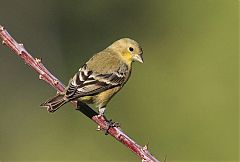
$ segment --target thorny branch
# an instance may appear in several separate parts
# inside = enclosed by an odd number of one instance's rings
[[[124,133],[120,128],[121,127],[111,127],[108,129],[109,123],[102,117],[98,117],[98,113],[97,113],[87,105],[83,103],[74,101],[72,102],[76,109],[80,111],[84,114],[101,127],[101,130],[106,130],[107,128],[110,135],[123,144],[139,157],[142,161],[143,162],[158,162],[158,161],[153,155],[152,156],[148,150],[147,146],[142,147]],[[59,92],[63,92],[65,88],[65,86],[54,76],[48,71],[42,63],[42,60],[37,58],[33,58],[27,51],[24,47],[23,44],[17,43],[10,35],[3,26],[0,25],[0,36],[2,40],[2,44],[6,45],[7,46],[11,49],[29,66],[39,74],[39,80],[43,80],[49,84]]]

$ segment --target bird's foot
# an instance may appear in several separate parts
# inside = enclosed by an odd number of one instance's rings
[[[112,119],[109,119],[111,120],[107,121],[108,126],[107,129],[103,130],[105,131],[105,135],[108,135],[109,133],[109,129],[112,128],[116,127],[120,127],[120,124],[117,122],[112,121]]]
[[[112,119],[108,120],[107,120],[105,116],[101,116],[101,117],[105,117],[104,118],[107,123],[107,128],[106,129],[101,127],[101,126],[98,125],[97,129],[95,130],[99,131],[102,130],[106,133],[104,134],[107,135],[109,134],[109,129],[115,127],[120,127],[120,124],[117,122],[112,121]]]

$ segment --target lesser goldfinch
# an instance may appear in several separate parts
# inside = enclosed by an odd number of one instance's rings
[[[88,61],[83,65],[70,81],[64,92],[65,93],[59,93],[54,97],[41,104],[41,106],[46,107],[49,112],[54,112],[63,105],[68,102],[74,100],[78,100],[78,99],[82,102],[89,104],[95,104],[99,110],[99,114],[103,116],[106,106],[113,96],[122,88],[129,78],[131,73],[132,66],[132,62],[137,61],[143,63],[143,59],[142,55],[143,53],[142,49],[139,44],[135,41],[129,38],[123,38],[118,40],[113,43],[108,47],[102,51],[96,54]]]

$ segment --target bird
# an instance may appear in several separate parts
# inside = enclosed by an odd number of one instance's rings
[[[131,74],[132,68],[132,62],[138,62],[143,63],[143,51],[140,45],[135,40],[128,38],[123,38],[114,42],[109,46],[100,52],[97,53],[84,64],[79,70],[70,80],[68,85],[62,93],[58,93],[52,98],[41,104],[40,106],[47,108],[48,112],[54,112],[62,106],[70,101],[78,100],[84,103],[89,104],[95,104],[98,109],[99,115],[104,115],[107,105],[112,98],[125,84],[128,80]]]

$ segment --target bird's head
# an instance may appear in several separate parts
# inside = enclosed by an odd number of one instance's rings
[[[128,63],[132,63],[133,61],[137,61],[143,63],[143,59],[142,55],[143,53],[142,49],[139,44],[135,41],[129,38],[123,38],[121,39],[116,41],[111,45],[108,48],[112,49],[114,51],[118,54]]]

